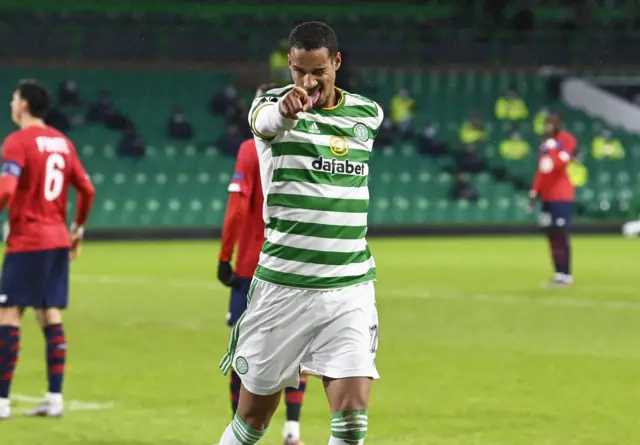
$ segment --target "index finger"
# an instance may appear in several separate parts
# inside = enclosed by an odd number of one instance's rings
[[[294,95],[303,103],[307,101],[308,95],[307,91],[304,89],[300,87],[295,86],[292,91],[293,91]]]

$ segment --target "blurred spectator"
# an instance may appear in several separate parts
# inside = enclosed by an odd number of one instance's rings
[[[588,177],[588,168],[581,162],[577,159],[573,159],[570,163],[567,168],[567,172],[570,180],[574,187],[578,188],[583,186],[586,184]]]
[[[418,149],[421,154],[432,156],[440,156],[446,154],[448,147],[446,143],[437,138],[437,129],[433,123],[428,123],[420,136],[418,143]]]
[[[459,173],[456,177],[451,189],[451,198],[454,200],[458,200],[477,201],[478,197],[478,194],[470,184],[469,182],[468,175],[464,173]]]
[[[240,98],[236,89],[233,85],[228,85],[223,91],[216,94],[211,100],[209,104],[210,111],[214,114],[219,114],[225,116],[228,122],[232,122],[238,125],[246,125],[248,111],[248,107],[244,100]]]
[[[145,144],[139,136],[135,127],[132,123],[128,122],[118,147],[118,154],[123,157],[141,158],[145,153]]]
[[[399,90],[397,94],[393,96],[390,103],[391,115],[391,119],[392,123],[402,137],[409,137],[412,133],[412,125],[416,110],[416,105],[414,100],[410,96],[408,90],[403,88]]]
[[[501,120],[519,120],[526,119],[529,114],[526,104],[523,99],[519,97],[514,87],[510,86],[503,96],[498,98],[495,104],[495,117]]]
[[[462,124],[459,133],[461,142],[465,145],[475,143],[486,139],[486,133],[484,129],[484,124],[481,112],[476,111],[472,113],[468,119]]]
[[[193,127],[186,119],[183,110],[179,108],[175,108],[168,120],[166,128],[166,133],[168,138],[178,140],[187,140],[193,138]]]
[[[49,111],[46,116],[44,120],[45,124],[56,129],[64,134],[66,134],[71,130],[72,126],[71,121],[67,115],[59,108],[54,105]]]
[[[380,127],[376,141],[377,144],[383,147],[392,145],[395,136],[393,126],[389,118],[385,118],[382,123]]]
[[[533,129],[535,133],[540,136],[544,135],[546,118],[549,113],[549,109],[546,107],[542,107],[536,114],[533,121]]]
[[[532,30],[534,27],[535,21],[535,17],[532,11],[532,6],[530,0],[521,0],[517,6],[516,12],[510,20],[511,28],[519,33],[521,33]]]
[[[236,88],[232,85],[228,85],[224,90],[217,93],[213,96],[209,103],[209,108],[212,114],[217,114],[226,115],[228,108],[233,106],[238,96]]]
[[[225,134],[219,138],[215,145],[222,153],[235,157],[237,155],[240,145],[244,141],[245,137],[241,133],[238,126],[234,123],[230,123]]]
[[[501,142],[499,148],[499,152],[503,159],[510,160],[518,160],[522,159],[528,155],[530,151],[530,147],[527,141],[523,140],[517,129],[512,129],[509,135],[509,137]]]
[[[279,42],[278,48],[272,52],[269,58],[270,81],[283,86],[291,83],[291,73],[288,64],[289,44],[288,40],[284,39]]]
[[[115,108],[115,105],[112,100],[108,92],[102,90],[99,95],[99,100],[91,105],[88,112],[87,119],[90,122],[98,122],[105,123],[108,115],[112,113]]]
[[[604,128],[599,135],[594,138],[592,144],[592,155],[594,159],[621,159],[625,157],[625,151],[620,140],[614,137],[610,129]]]
[[[478,152],[474,144],[467,144],[457,156],[457,164],[459,172],[473,174],[483,172],[485,169],[485,164],[483,158]]]
[[[58,87],[58,103],[62,106],[77,106],[82,104],[79,94],[78,87],[76,81],[72,79],[67,79],[60,83]]]
[[[98,102],[97,102],[90,106],[87,118],[88,122],[103,123],[110,129],[117,130],[122,130],[126,128],[129,121],[117,108],[111,98],[108,92],[101,90]]]

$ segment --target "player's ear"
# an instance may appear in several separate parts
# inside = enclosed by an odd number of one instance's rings
[[[335,70],[337,71],[340,67],[341,66],[342,56],[341,52],[337,52],[334,58],[334,62],[333,60]]]

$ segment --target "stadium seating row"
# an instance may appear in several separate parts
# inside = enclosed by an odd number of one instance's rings
[[[77,80],[84,100],[90,103],[102,89],[108,90],[121,110],[133,119],[148,144],[146,157],[137,161],[119,159],[115,149],[120,135],[100,127],[84,125],[71,133],[81,155],[99,190],[92,226],[221,225],[226,198],[226,188],[232,173],[234,160],[213,148],[203,149],[199,141],[212,141],[225,131],[224,119],[210,115],[207,110],[208,92],[212,94],[234,80],[229,75],[206,72],[144,72],[33,70],[30,74],[43,79],[53,90],[59,81],[69,76]],[[370,95],[385,105],[400,87],[407,87],[418,103],[417,127],[428,121],[435,122],[441,130],[440,135],[454,150],[460,146],[458,135],[459,126],[475,109],[480,109],[486,117],[488,140],[480,147],[489,169],[486,173],[471,176],[471,183],[481,197],[476,203],[452,202],[449,198],[456,169],[454,152],[439,158],[424,157],[416,154],[413,140],[378,148],[371,160],[371,218],[373,224],[482,221],[489,222],[528,221],[533,217],[525,211],[526,189],[520,185],[529,183],[536,161],[537,137],[531,129],[531,119],[538,108],[548,104],[543,101],[544,83],[538,75],[523,72],[507,73],[465,73],[456,71],[427,73],[380,70],[362,74]],[[625,146],[627,157],[620,161],[598,161],[591,158],[588,149],[582,150],[582,158],[589,169],[589,182],[578,191],[585,218],[614,217],[632,206],[634,193],[640,192],[640,146],[636,136],[615,130]],[[529,106],[531,117],[519,124],[523,136],[530,144],[532,153],[521,161],[505,161],[499,155],[497,147],[501,139],[508,136],[510,124],[494,120],[493,108],[494,101],[509,85],[513,85]],[[177,105],[183,107],[187,117],[196,127],[196,140],[185,144],[167,140],[163,135],[164,125],[172,108]],[[582,147],[587,149],[602,123],[574,110],[564,109],[569,129],[575,132]],[[24,70],[1,70],[0,81],[8,89],[16,79],[25,75]],[[1,127],[4,133],[12,130],[5,109]],[[505,178],[495,174],[501,167],[509,173]]]

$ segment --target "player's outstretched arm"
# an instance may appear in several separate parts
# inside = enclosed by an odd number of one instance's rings
[[[306,111],[312,108],[312,103],[307,93],[303,88],[295,87],[276,102],[272,102],[273,98],[263,97],[257,99],[253,107],[255,110],[250,113],[250,124],[254,134],[263,139],[269,140],[290,130],[295,127],[299,112]]]

